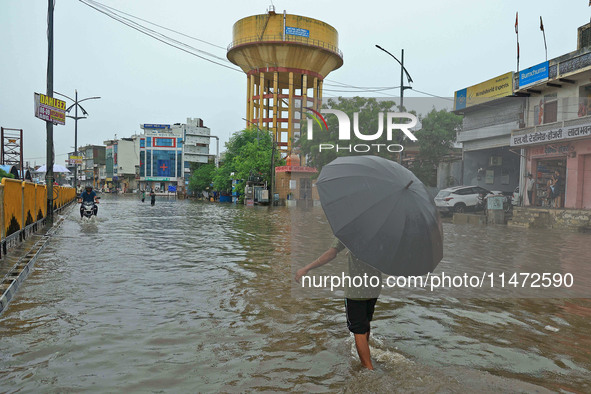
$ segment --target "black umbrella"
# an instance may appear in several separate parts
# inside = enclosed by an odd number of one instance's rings
[[[375,156],[353,156],[338,158],[323,167],[317,182],[321,203],[335,236],[359,259],[389,275],[423,275],[433,271],[443,256],[443,237],[440,219],[433,201],[424,186],[414,174],[399,164],[389,160]]]

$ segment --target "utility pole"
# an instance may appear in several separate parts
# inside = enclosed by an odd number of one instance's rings
[[[47,137],[46,156],[47,166],[46,179],[47,201],[47,225],[52,226],[53,224],[53,167],[54,163],[53,140],[53,123],[47,120],[46,125]],[[53,97],[53,22],[54,0],[48,0],[48,52],[47,75],[47,97]]]
[[[68,114],[73,107],[75,110],[75,116],[66,115],[66,116],[75,120],[75,136],[74,155],[78,156],[77,131],[77,123],[79,119],[86,119],[88,116],[78,116],[78,106],[82,111],[83,115],[88,115],[88,113],[79,103],[87,100],[96,99],[100,99],[100,97],[91,97],[80,100],[78,100],[77,88],[75,91],[75,100],[63,94],[54,91],[54,93],[67,98],[74,102],[74,103],[65,110]],[[78,179],[77,174],[78,164],[75,164],[74,171],[74,188],[77,188],[78,184]]]
[[[387,53],[399,63],[401,67],[400,84],[400,97],[399,112],[404,112],[403,107],[404,89],[412,89],[412,86],[404,86],[403,77],[406,72],[407,79],[409,84],[413,81],[410,75],[404,66],[404,49],[402,49],[401,54],[401,60],[399,60],[391,53],[380,46],[376,44],[375,46],[379,49]],[[398,158],[399,163],[403,162],[402,161],[402,151],[401,151]]]

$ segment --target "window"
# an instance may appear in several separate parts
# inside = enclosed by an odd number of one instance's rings
[[[579,88],[579,98],[578,115],[579,117],[591,115],[591,85],[587,85]]]
[[[175,142],[176,142],[174,138],[156,137],[154,137],[154,147],[174,147],[176,146]]]
[[[177,177],[184,177],[183,170],[182,152],[178,151],[177,154],[177,173],[176,171]]]
[[[140,141],[140,148],[145,148],[145,142],[146,144],[145,138],[141,138]]]
[[[460,195],[466,195],[473,194],[473,188],[464,188],[456,191],[455,194]]]
[[[176,150],[154,150],[153,153],[152,172],[153,176],[166,177],[175,177],[175,160]]]
[[[152,176],[152,150],[147,150],[146,153],[146,172],[145,176]]]
[[[141,150],[143,151],[140,151],[140,177],[145,177],[145,151]]]
[[[152,146],[151,144],[152,140],[151,142],[152,138],[150,137],[149,136],[146,140],[147,147],[151,147]]]
[[[557,107],[558,101],[553,101],[544,103],[543,110],[543,123],[552,123],[557,121]]]

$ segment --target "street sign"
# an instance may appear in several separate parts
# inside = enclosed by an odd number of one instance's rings
[[[83,164],[83,156],[69,156],[69,164],[74,165],[78,164],[79,165]]]
[[[35,117],[51,122],[55,124],[65,125],[65,118],[66,102],[61,100],[38,93],[34,93],[35,113]]]

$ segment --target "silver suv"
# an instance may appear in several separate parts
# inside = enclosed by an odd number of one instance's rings
[[[477,208],[479,201],[479,195],[487,196],[490,195],[502,195],[502,192],[497,191],[493,192],[479,186],[458,186],[453,188],[442,189],[437,195],[434,200],[437,208],[441,213],[451,213],[456,212],[461,213],[470,210],[474,210]]]

